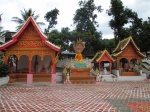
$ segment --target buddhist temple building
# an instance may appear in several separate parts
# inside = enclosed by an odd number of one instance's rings
[[[27,80],[27,75],[31,76],[32,74],[33,76],[33,82],[39,81],[41,82],[46,81],[54,83],[56,82],[56,64],[58,56],[58,55],[60,52],[60,47],[57,46],[48,41],[47,37],[44,35],[39,27],[36,23],[32,16],[30,16],[19,31],[15,34],[12,36],[12,40],[9,41],[4,44],[0,45],[0,51],[2,51],[4,55],[3,56],[5,63],[6,63],[10,66],[11,70],[10,77],[10,82],[15,82],[17,81],[22,82],[26,82]]]
[[[112,63],[115,61],[112,57],[107,50],[102,50],[104,51],[98,52],[96,53],[92,60],[92,64],[93,62],[96,66],[97,64],[99,65],[95,67],[98,67],[99,71],[99,72],[103,72],[103,75],[107,75],[112,73]],[[106,62],[109,66],[106,68],[105,68],[104,64],[106,64]],[[107,74],[106,71],[109,71]]]
[[[115,49],[114,50],[112,54],[112,57],[116,60],[116,64],[115,62],[114,66],[118,71],[119,69],[119,74],[122,76],[135,76],[139,75],[137,71],[137,70],[141,69],[141,67],[142,59],[146,57],[143,53],[140,52],[140,50],[135,43],[132,37],[131,36],[127,38],[120,41],[119,42]]]

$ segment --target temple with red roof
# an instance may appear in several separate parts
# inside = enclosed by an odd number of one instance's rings
[[[141,68],[142,59],[146,57],[143,53],[141,53],[139,48],[136,45],[132,37],[131,36],[129,37],[124,39],[120,41],[119,42],[115,49],[114,50],[112,54],[112,56],[116,61],[116,63],[114,65],[116,69],[120,71],[120,75],[123,76],[136,76],[141,75],[136,71],[138,70],[142,69]]]
[[[10,78],[10,82],[20,81],[23,82],[27,80],[27,74],[30,76],[34,75],[33,76],[33,82],[40,81],[48,81],[54,83],[56,82],[56,61],[60,52],[60,47],[55,45],[48,41],[47,36],[44,35],[39,27],[36,23],[32,16],[30,16],[22,27],[17,33],[13,35],[12,40],[11,40],[4,44],[0,45],[0,51],[1,51],[5,54],[4,56],[4,60],[11,68]]]
[[[107,69],[105,68],[104,64],[107,63],[110,65],[106,68],[109,69],[106,71],[110,71],[107,73],[110,74],[112,73],[112,63],[115,61],[112,56],[111,56],[107,50],[102,50],[104,51],[98,52],[96,53],[92,60],[92,64],[93,62],[94,64],[99,66],[97,66],[99,69],[99,73],[103,71],[105,69],[103,68]]]

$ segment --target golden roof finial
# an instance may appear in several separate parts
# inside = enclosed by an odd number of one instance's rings
[[[29,9],[29,16],[32,16],[32,9]]]

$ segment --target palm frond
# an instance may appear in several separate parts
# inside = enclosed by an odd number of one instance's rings
[[[21,15],[22,19],[17,17],[13,17],[11,21],[13,21],[19,24],[18,25],[16,28],[18,31],[20,29],[30,16],[32,16],[33,17],[35,21],[39,18],[39,14],[37,15],[35,15],[35,11],[32,12],[32,9],[27,10],[23,9],[24,10],[19,12],[21,12]],[[45,25],[45,23],[41,22],[37,22],[38,25]]]
[[[23,20],[17,17],[13,17],[11,21],[13,21],[19,24],[23,24],[25,22]]]

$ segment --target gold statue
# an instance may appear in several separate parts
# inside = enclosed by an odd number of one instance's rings
[[[80,51],[78,51],[75,56],[75,61],[83,61],[83,57]]]

